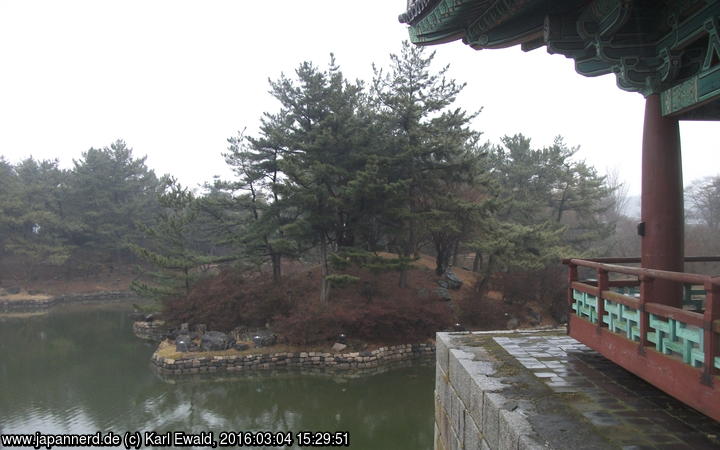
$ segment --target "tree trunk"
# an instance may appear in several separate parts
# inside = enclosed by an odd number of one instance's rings
[[[452,265],[453,267],[457,267],[458,263],[458,259],[459,255],[458,256],[459,250],[459,245],[460,241],[461,240],[457,239],[454,244],[452,260]]]
[[[320,302],[324,304],[328,303],[330,291],[330,286],[327,277],[329,274],[328,260],[327,253],[327,242],[324,233],[322,233],[320,241],[321,270],[321,285]]]
[[[492,253],[488,259],[488,263],[483,273],[481,280],[475,285],[475,289],[477,293],[482,293],[487,286],[488,281],[489,281],[492,274],[493,266],[493,261],[494,259]]]
[[[475,256],[473,262],[472,271],[474,272],[478,272],[481,264],[482,264],[482,254],[480,251],[476,251]]]
[[[438,276],[442,275],[446,270],[448,266],[448,262],[450,258],[449,251],[448,247],[443,247],[439,249],[436,249],[437,253],[436,260],[436,267],[435,271]]]
[[[401,270],[400,273],[399,282],[399,286],[400,288],[404,288],[407,287],[407,271],[405,270]]]
[[[401,288],[406,288],[407,286],[407,270],[404,269],[399,271],[399,281],[398,286]],[[399,255],[399,257],[404,258],[410,253],[408,252],[402,251],[404,252]]]
[[[271,256],[272,265],[273,269],[273,281],[276,283],[281,280],[281,255],[274,252]]]

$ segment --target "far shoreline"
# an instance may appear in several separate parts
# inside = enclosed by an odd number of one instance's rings
[[[13,294],[4,296],[0,296],[0,314],[30,313],[46,311],[59,304],[82,303],[100,303],[127,300],[135,298],[141,299],[137,294],[129,290],[109,290],[105,291],[67,293],[53,296],[45,294]]]

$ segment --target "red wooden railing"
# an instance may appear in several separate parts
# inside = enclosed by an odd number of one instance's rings
[[[595,259],[567,259],[562,262],[568,266],[568,305],[569,311],[568,334],[601,353],[608,358],[687,404],[720,422],[720,371],[715,366],[716,357],[720,357],[719,335],[720,331],[720,277],[715,276],[675,272],[620,265],[641,263],[639,258],[599,258]],[[650,324],[651,315],[658,320],[665,320],[667,324],[694,327],[701,330],[703,360],[701,364],[694,359],[683,361],[674,355],[655,350],[660,344],[653,345],[648,339],[651,334],[655,340],[662,339],[660,330],[651,331]],[[702,285],[705,291],[704,311],[700,313],[653,302],[653,285],[655,280],[667,280],[688,285]],[[608,325],[611,321],[605,305],[606,300],[612,304],[620,304],[639,312],[637,328],[626,322],[626,326],[634,328],[625,336],[609,329]],[[575,297],[584,293],[594,298],[595,309],[588,318],[577,314],[573,307],[578,308]],[[580,281],[578,273],[581,267],[594,270],[598,279],[590,281]],[[641,289],[638,297],[617,292],[611,288],[637,287]],[[720,262],[720,257],[687,257],[685,262]],[[621,275],[624,279],[611,279],[611,275]],[[636,341],[634,332],[639,335]]]

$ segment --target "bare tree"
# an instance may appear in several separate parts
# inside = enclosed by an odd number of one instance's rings
[[[707,177],[696,180],[686,189],[685,194],[688,218],[696,221],[705,225],[712,231],[718,231],[720,228],[720,174],[712,177]]]
[[[607,201],[610,203],[606,213],[608,222],[614,222],[627,215],[627,209],[629,201],[629,195],[628,197],[629,188],[628,184],[621,180],[619,167],[615,166],[615,167],[606,169],[605,183],[610,193]]]

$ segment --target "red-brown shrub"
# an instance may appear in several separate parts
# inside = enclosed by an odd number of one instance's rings
[[[233,271],[223,271],[220,275],[200,281],[195,285],[187,297],[167,301],[164,314],[169,323],[176,325],[183,322],[202,323],[215,330],[230,330],[239,325],[254,327],[260,327],[271,321],[273,316],[291,309],[291,299],[283,283],[273,283],[271,279],[257,278],[247,279],[240,273]]]
[[[499,277],[502,281],[504,296],[516,309],[523,305],[534,302],[541,306],[543,315],[552,318],[556,321],[564,320],[566,305],[566,267],[558,264],[549,266],[541,270],[535,271],[504,273]]]
[[[402,343],[421,342],[434,336],[435,332],[448,329],[453,322],[452,312],[447,304],[428,299],[418,299],[400,298],[396,299],[377,299],[371,303],[352,301],[335,302],[325,306],[311,302],[293,310],[290,314],[275,317],[274,325],[283,340],[290,344],[309,345],[333,342],[341,332],[350,338],[372,343]]]
[[[458,320],[461,326],[469,330],[489,330],[504,329],[509,318],[515,315],[517,311],[516,307],[505,302],[501,291],[487,291],[482,293],[470,292],[460,298],[456,301],[458,312]]]
[[[175,325],[183,322],[202,323],[215,330],[229,330],[238,326],[261,327],[268,323],[284,342],[296,345],[332,344],[342,332],[351,339],[372,343],[413,343],[434,337],[434,332],[448,329],[454,322],[452,311],[448,304],[428,296],[423,298],[416,293],[421,286],[428,291],[434,283],[432,272],[417,270],[409,274],[413,288],[398,288],[396,273],[388,273],[375,277],[362,271],[353,272],[363,279],[372,279],[377,285],[377,294],[370,303],[361,293],[361,285],[354,285],[341,289],[333,289],[327,305],[318,304],[320,271],[316,268],[289,274],[276,284],[270,277],[257,277],[249,279],[237,272],[225,271],[215,277],[198,282],[186,298],[176,299],[167,303],[165,314],[168,321]]]

